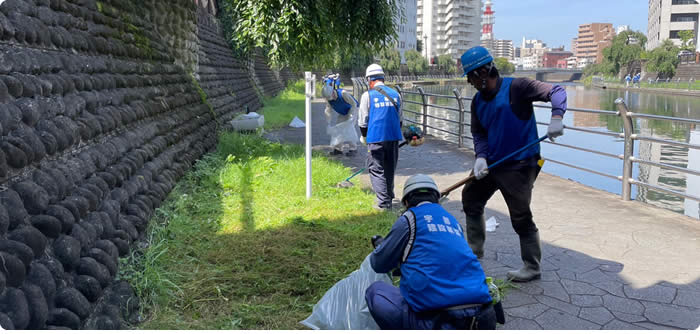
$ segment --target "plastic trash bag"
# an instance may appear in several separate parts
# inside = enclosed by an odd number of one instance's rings
[[[356,120],[354,115],[348,119],[344,121],[338,123],[332,126],[327,126],[327,132],[331,139],[330,146],[336,148],[340,149],[343,145],[347,145],[350,151],[356,150],[357,144],[359,140],[356,127]]]
[[[387,274],[379,274],[372,269],[368,255],[361,265],[360,269],[356,270],[330,288],[313,308],[312,315],[299,323],[312,329],[349,330],[378,330],[379,328],[369,312],[365,297],[365,291],[373,282],[380,281],[392,284],[391,280]]]
[[[301,128],[305,127],[305,123],[297,117],[295,116],[293,120],[290,122],[289,126],[295,128]]]
[[[496,229],[500,224],[494,216],[491,216],[486,222],[486,231],[489,232],[494,232]]]

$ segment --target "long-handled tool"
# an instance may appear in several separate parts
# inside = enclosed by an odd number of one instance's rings
[[[355,185],[349,180],[366,170],[366,166],[353,174],[344,180],[340,182],[335,186],[338,188],[349,188]],[[403,141],[399,146],[399,148],[403,147],[409,143],[408,141]]]
[[[520,153],[545,140],[549,136],[545,135],[517,150],[488,166],[487,169],[491,169],[497,166],[507,160]],[[450,192],[473,181],[476,178],[472,171],[469,176],[459,181],[453,185],[441,191],[440,203],[445,201]]]

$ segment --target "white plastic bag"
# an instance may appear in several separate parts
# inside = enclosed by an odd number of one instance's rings
[[[494,216],[491,216],[486,222],[486,231],[489,232],[494,232],[496,229],[500,224]]]
[[[292,127],[297,128],[301,128],[305,127],[305,123],[297,117],[295,116],[293,120],[290,122],[289,126]]]
[[[377,281],[383,281],[391,285],[393,283],[387,274],[378,274],[372,269],[368,255],[361,265],[360,269],[355,271],[329,289],[314,307],[311,315],[299,323],[312,329],[337,330],[378,330],[379,328],[369,312],[365,299],[365,292],[370,285]]]
[[[331,138],[330,146],[335,147],[340,147],[344,144],[348,145],[350,150],[355,150],[359,138],[357,134],[356,125],[356,121],[354,115],[347,120],[336,124],[332,126],[328,126],[327,131]]]

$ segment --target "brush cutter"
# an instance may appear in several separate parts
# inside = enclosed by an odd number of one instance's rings
[[[424,143],[424,139],[423,134],[420,128],[414,125],[410,125],[403,128],[402,133],[405,139],[405,141],[400,144],[399,147],[400,148],[406,145],[414,146],[419,146]],[[343,181],[339,182],[336,186],[338,188],[348,188],[355,185],[349,180],[366,170],[366,167],[356,172],[347,178]]]
[[[441,204],[445,202],[449,193],[456,189],[466,185],[472,182],[476,178],[472,170],[469,176],[463,179],[451,186],[441,192],[441,196],[439,201]],[[544,140],[549,136],[545,135],[517,150],[488,166],[488,169],[492,169],[505,161],[522,152],[528,149]]]
[[[355,185],[349,180],[366,170],[366,166],[353,174],[351,176],[340,182],[335,186],[338,188],[349,188]],[[402,147],[410,143],[407,141],[403,141],[399,146],[400,149]]]

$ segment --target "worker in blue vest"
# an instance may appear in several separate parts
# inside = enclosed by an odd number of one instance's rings
[[[372,186],[377,198],[374,207],[380,210],[391,210],[394,196],[394,176],[398,160],[399,143],[403,138],[401,129],[402,121],[401,98],[397,91],[384,84],[384,73],[382,67],[377,64],[370,64],[366,70],[366,77],[369,84],[369,91],[363,94],[360,101],[358,125],[361,131],[361,142],[368,146],[367,168]]]
[[[464,74],[470,83],[477,91],[471,103],[471,130],[476,158],[473,169],[476,180],[463,188],[462,197],[463,208],[466,216],[467,241],[478,258],[484,256],[485,224],[483,213],[486,203],[497,190],[501,192],[507,205],[512,225],[519,237],[521,256],[524,265],[521,269],[506,273],[510,280],[524,282],[540,278],[541,245],[538,230],[534,222],[530,207],[533,185],[541,167],[540,146],[536,145],[511,158],[492,170],[488,166],[515,151],[538,139],[536,120],[532,103],[536,101],[551,102],[552,112],[547,134],[551,140],[563,134],[563,116],[567,107],[567,95],[563,87],[525,78],[501,78],[493,62],[493,58],[485,48],[477,46],[466,51],[461,57]]]
[[[459,222],[438,203],[440,193],[433,179],[426,175],[418,174],[409,178],[405,184],[401,201],[408,210],[398,218],[385,238],[376,236],[371,239],[376,248],[369,258],[373,270],[379,273],[387,273],[399,267],[401,278],[399,288],[381,281],[376,282],[369,286],[364,295],[371,315],[381,329],[402,330],[427,329],[496,329],[496,316],[483,269],[466,242]]]
[[[357,116],[357,112],[359,104],[350,92],[340,88],[340,78],[339,74],[332,74],[323,78],[322,96],[327,100],[325,114],[328,125],[328,133],[331,137],[332,155],[343,154],[352,155],[356,152],[358,138],[354,120]]]

